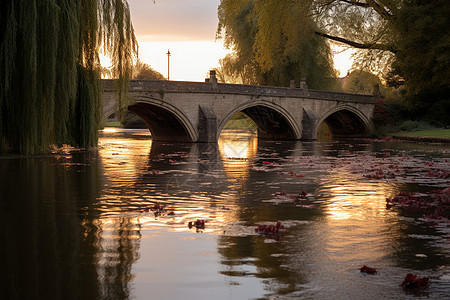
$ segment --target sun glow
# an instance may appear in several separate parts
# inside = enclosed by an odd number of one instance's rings
[[[223,47],[223,40],[215,40],[218,21],[217,16],[217,8],[220,0],[202,0],[192,1],[188,4],[184,1],[159,1],[155,2],[146,0],[129,0],[131,14],[135,31],[139,46],[139,59],[167,78],[169,72],[171,81],[204,81],[210,69],[214,68],[219,66],[219,60],[232,51]],[[338,76],[345,76],[351,67],[353,60],[351,56],[353,51],[343,46],[332,44],[332,50],[334,54],[334,66],[338,71]],[[112,64],[106,57],[102,56],[101,61],[102,66],[108,68]],[[169,49],[171,54],[169,61],[166,54]]]
[[[354,54],[354,50],[353,50],[348,47],[340,46],[341,45],[332,44],[331,49],[332,47],[333,55],[334,67],[338,72],[338,77],[342,77],[346,76],[349,71],[352,67],[353,61],[352,55]]]
[[[168,64],[170,69],[170,80],[181,81],[204,81],[211,69],[219,66],[219,59],[225,56],[230,51],[225,49],[220,41],[216,42],[212,41],[182,41],[178,42],[170,41],[150,41],[139,43],[139,56],[140,60],[148,64],[167,78],[168,68]],[[169,49],[171,54],[168,63],[168,58],[166,54]]]

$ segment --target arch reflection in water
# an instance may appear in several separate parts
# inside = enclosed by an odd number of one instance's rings
[[[228,178],[233,181],[245,181],[249,175],[251,160],[256,156],[258,144],[257,134],[250,132],[238,132],[231,130],[224,130],[221,134],[218,143],[221,157]]]

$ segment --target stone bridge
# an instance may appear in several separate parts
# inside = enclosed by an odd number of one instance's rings
[[[291,88],[216,83],[215,75],[212,73],[208,82],[186,82],[143,80],[131,80],[129,88],[129,96],[131,100],[128,110],[139,116],[147,125],[154,141],[207,142],[216,142],[227,121],[238,112],[243,112],[258,125],[258,138],[270,140],[316,140],[318,126],[325,121],[334,137],[365,137],[372,131],[371,119],[377,99],[371,95],[361,95],[313,90],[309,89],[303,80],[297,89],[292,81]],[[117,92],[115,80],[104,80],[103,107],[104,116],[107,117],[117,111]]]

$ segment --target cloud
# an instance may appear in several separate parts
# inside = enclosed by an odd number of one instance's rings
[[[214,40],[217,27],[217,8],[220,0],[156,0],[154,4],[152,0],[128,0],[130,6],[131,14],[136,35],[140,41],[199,41]]]

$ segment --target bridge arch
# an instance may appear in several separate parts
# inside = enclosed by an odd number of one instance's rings
[[[281,106],[270,101],[260,99],[258,100],[251,100],[235,107],[227,113],[218,126],[217,137],[218,138],[228,120],[234,115],[239,112],[243,112],[255,122],[258,128],[258,138],[272,140],[297,140],[301,138],[301,131],[298,127],[297,123],[290,113]]]
[[[323,121],[328,125],[333,137],[367,137],[373,128],[370,119],[362,112],[358,109],[352,106],[347,104],[342,104],[344,105],[339,105],[326,112],[326,113],[318,120],[316,130]]]
[[[151,133],[153,140],[158,141],[185,142],[194,142],[198,140],[198,133],[197,131],[185,114],[173,105],[156,98],[148,97],[140,97],[134,99],[136,102],[128,107],[128,110],[132,112],[141,118],[145,122]]]

